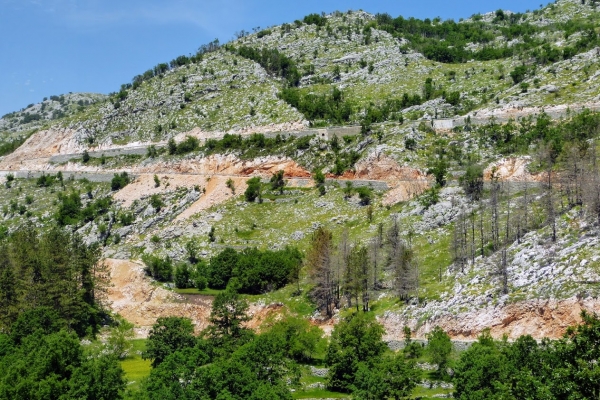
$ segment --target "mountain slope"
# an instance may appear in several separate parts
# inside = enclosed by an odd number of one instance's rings
[[[572,306],[597,310],[598,228],[594,220],[594,203],[581,193],[596,184],[594,168],[599,127],[597,114],[569,114],[566,109],[597,108],[600,94],[597,34],[587,28],[600,20],[597,9],[579,1],[563,0],[525,15],[498,11],[457,22],[401,19],[358,11],[320,15],[246,35],[226,44],[205,46],[195,55],[156,66],[108,96],[69,95],[62,101],[48,100],[0,120],[7,137],[32,135],[21,147],[1,161],[5,182],[0,200],[6,233],[29,220],[47,226],[55,222],[68,192],[79,198],[82,211],[70,226],[89,242],[99,241],[107,257],[136,260],[147,253],[183,262],[190,260],[190,248],[207,261],[228,246],[279,249],[291,244],[306,252],[314,231],[322,226],[331,230],[336,243],[369,244],[397,224],[403,239],[413,245],[418,285],[400,296],[385,243],[377,283],[372,285],[373,308],[387,327],[389,339],[398,339],[406,324],[422,337],[438,323],[458,337],[472,338],[487,326],[497,335],[535,332],[556,337],[578,317],[562,311]],[[255,297],[255,302],[280,302],[309,318],[317,308],[306,295],[291,299],[288,289]],[[242,196],[251,177],[262,178],[260,202],[249,202]],[[433,130],[432,119],[464,117],[464,125]],[[128,186],[109,189],[113,174],[126,172],[136,180]],[[268,183],[281,169],[288,186],[279,191]],[[313,285],[305,268],[299,279],[305,295]],[[481,200],[473,198],[465,175],[480,192]],[[527,324],[537,307],[541,316],[532,327]],[[70,175],[102,182],[68,181]],[[552,215],[558,240],[552,240],[550,210]],[[555,184],[548,190],[542,183],[556,176]],[[315,181],[317,169],[324,173],[323,182]],[[565,319],[551,317],[554,306]],[[501,190],[493,187],[499,180],[505,183]],[[522,214],[524,203],[531,214]]]

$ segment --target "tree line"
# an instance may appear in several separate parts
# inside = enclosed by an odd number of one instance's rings
[[[178,288],[188,288],[195,287],[201,290],[207,287],[214,289],[224,289],[232,283],[239,292],[249,294],[258,294],[278,289],[298,279],[302,259],[302,255],[298,249],[291,247],[287,247],[281,250],[272,251],[249,248],[240,251],[230,248],[226,248],[214,256],[207,262],[194,256],[189,259],[189,263],[181,262],[175,265],[172,259],[148,254],[144,255],[143,260],[146,265],[146,272],[157,280],[165,282],[174,281]]]
[[[81,336],[96,333],[106,313],[103,306],[103,297],[107,283],[107,272],[100,260],[100,248],[96,245],[86,246],[79,235],[66,232],[57,226],[43,233],[30,224],[16,231],[0,242],[0,332],[10,333],[21,315],[28,312],[36,313],[40,309],[52,316],[52,324]]]
[[[320,94],[309,93],[307,94],[296,88],[291,87],[289,88],[284,88],[277,96],[285,101],[304,115],[309,120],[313,122],[320,120],[335,124],[341,124],[349,122],[353,112],[352,104],[345,96],[343,92],[335,87],[328,93]]]
[[[100,248],[96,245],[86,245],[79,236],[56,226],[42,232],[32,225],[27,225],[0,239],[0,398],[13,399],[121,399],[125,388],[124,375],[116,357],[111,353],[103,353],[80,343],[82,337],[94,338],[101,326],[111,322],[106,308],[105,297],[109,277],[107,269],[100,259]]]
[[[114,92],[109,94],[115,101],[115,106],[117,109],[120,105],[120,102],[126,99],[129,95],[128,90],[132,89],[135,90],[141,86],[145,81],[149,81],[155,77],[164,75],[167,72],[173,69],[190,64],[199,63],[201,62],[206,54],[216,51],[221,47],[218,38],[208,43],[201,45],[195,54],[189,56],[183,55],[179,56],[167,63],[160,63],[143,73],[133,77],[131,83],[126,83],[121,85],[119,92]]]

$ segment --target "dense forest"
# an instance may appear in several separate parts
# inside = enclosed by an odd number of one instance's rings
[[[79,342],[82,337],[94,338],[100,327],[110,321],[103,302],[105,289],[108,283],[108,275],[100,259],[99,247],[85,245],[80,238],[57,227],[43,233],[33,226],[26,226],[0,241],[0,399],[119,399],[125,387],[123,372],[116,357],[86,348]]]

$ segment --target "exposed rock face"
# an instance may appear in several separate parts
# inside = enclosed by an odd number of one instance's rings
[[[363,179],[382,180],[387,182],[392,186],[399,181],[414,181],[421,180],[427,182],[428,180],[426,174],[419,170],[414,168],[400,166],[395,160],[388,156],[379,152],[373,152],[365,158],[357,163],[355,167],[355,173],[349,177],[353,179]]]
[[[547,338],[560,338],[566,331],[568,327],[581,323],[581,311],[600,313],[600,300],[593,298],[579,299],[574,297],[563,300],[548,300],[536,299],[498,307],[489,307],[485,309],[470,311],[451,316],[447,315],[439,318],[432,318],[419,327],[415,320],[405,320],[397,314],[387,313],[379,319],[384,325],[386,329],[386,340],[400,340],[403,336],[402,328],[405,324],[413,328],[417,337],[424,337],[436,326],[440,326],[454,339],[460,340],[465,339],[474,341],[482,331],[489,328],[493,337],[500,338],[505,334],[511,339],[515,339],[522,335],[530,335],[536,339]]]
[[[400,166],[395,160],[381,152],[374,151],[356,164],[354,172],[347,172],[341,177],[344,179],[364,179],[385,181],[389,186],[392,189],[386,193],[383,200],[384,205],[394,204],[401,201],[407,201],[420,194],[425,190],[430,187],[431,180],[426,174],[419,170],[414,168]]]
[[[299,165],[292,159],[285,157],[270,156],[257,158],[252,160],[240,160],[236,155],[222,155],[218,154],[205,157],[200,156],[171,162],[161,162],[145,165],[139,165],[129,169],[126,171],[136,174],[175,174],[237,176],[243,176],[248,177],[252,176],[271,177],[273,173],[283,169],[285,178],[309,178],[311,173]],[[83,168],[78,164],[68,164],[64,166],[64,170],[71,170],[75,168]],[[83,167],[84,170],[94,170],[94,167]]]
[[[536,181],[540,181],[541,177],[537,175],[533,175],[527,170],[528,166],[531,161],[531,157],[509,157],[501,160],[488,166],[484,171],[484,180],[489,181],[492,177],[492,172],[494,172],[497,178],[502,181],[521,182]]]
[[[179,295],[159,286],[153,285],[151,280],[145,276],[142,264],[124,260],[109,259],[105,260],[110,270],[112,286],[108,289],[108,300],[113,311],[117,312],[123,317],[136,325],[136,337],[146,337],[158,317],[175,316],[190,318],[197,334],[208,326],[212,303],[212,297],[206,296],[185,296]],[[281,313],[283,306],[276,303],[271,305],[259,304],[252,304],[247,313],[252,317],[247,326],[258,331],[265,321],[275,321]]]
[[[387,192],[386,192],[382,201],[382,205],[392,205],[401,202],[410,200],[416,196],[422,193],[430,187],[430,182],[426,180],[417,180],[413,181],[401,181],[397,182],[396,186]]]
[[[201,302],[192,303],[186,302],[184,297],[152,284],[150,279],[146,277],[141,264],[122,260],[107,259],[106,262],[110,269],[112,286],[108,291],[108,298],[111,308],[136,326],[136,333],[138,337],[146,337],[157,318],[164,316],[177,316],[191,318],[197,333],[207,326],[212,302],[209,298],[203,298]]]
[[[0,163],[0,169],[11,170],[37,169],[40,163],[45,163],[50,156],[60,153],[61,151],[70,152],[76,152],[80,150],[73,142],[75,131],[68,129],[61,129],[55,128],[35,133],[30,137],[16,150],[12,153],[6,156]]]
[[[232,180],[235,189],[235,193],[242,193],[247,189],[246,178],[238,177],[227,178],[222,176],[213,176],[209,181],[205,183],[203,195],[196,201],[187,208],[176,218],[176,222],[190,217],[197,213],[210,208],[211,206],[222,203],[234,196],[234,192],[227,185],[228,178]]]

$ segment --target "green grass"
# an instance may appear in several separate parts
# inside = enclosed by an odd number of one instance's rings
[[[121,361],[121,366],[125,372],[125,377],[129,388],[137,388],[142,380],[150,374],[151,368],[151,360],[144,360],[139,352],[144,351],[146,344],[146,339],[132,339],[133,347],[129,357]]]
[[[387,311],[395,311],[399,309],[404,306],[404,302],[399,299],[397,295],[391,293],[388,295],[383,297],[383,298],[372,301],[370,306],[372,311],[377,315],[383,315]]]
[[[349,395],[345,393],[336,392],[328,390],[324,388],[312,388],[304,390],[302,389],[297,389],[296,392],[292,393],[293,398],[299,399],[314,398],[349,398]],[[326,383],[326,378],[317,377],[312,375],[309,368],[302,366],[302,376],[300,381],[303,386],[305,386],[316,383],[322,383],[324,386]]]
[[[34,217],[38,217],[38,222],[47,227],[55,222],[55,215],[58,210],[58,198],[59,194],[67,194],[72,191],[79,192],[83,194],[90,190],[95,193],[95,199],[100,198],[110,193],[110,183],[99,183],[82,180],[76,180],[64,179],[63,186],[57,179],[50,187],[41,187],[37,186],[37,179],[16,179],[10,183],[10,188],[5,184],[0,186],[0,216],[3,220],[2,225],[11,228],[16,228],[21,227]],[[24,212],[22,214],[12,207],[11,204],[25,207]],[[29,205],[27,199],[28,195],[32,201]],[[32,217],[27,217],[29,213]]]
[[[200,290],[196,288],[189,288],[183,289],[175,288],[174,291],[179,294],[196,295],[216,296],[217,295],[223,292],[225,290],[207,288]]]
[[[297,289],[297,284],[291,284],[279,290],[262,295],[246,296],[250,302],[264,301],[266,304],[275,303],[281,303],[287,307],[291,313],[307,317],[313,314],[316,308],[314,304],[308,299],[305,286],[301,286],[302,292],[300,295],[296,295]]]
[[[239,239],[249,240],[252,238],[255,232],[254,230],[246,230],[240,231],[242,230],[237,230],[235,233],[237,237],[241,238]]]
[[[451,233],[439,233],[433,244],[429,244],[423,236],[415,240],[415,250],[420,258],[420,283],[422,290],[419,295],[431,299],[439,298],[439,294],[448,289],[449,282],[440,280],[440,272],[444,273],[452,262],[452,256],[450,250]]]

